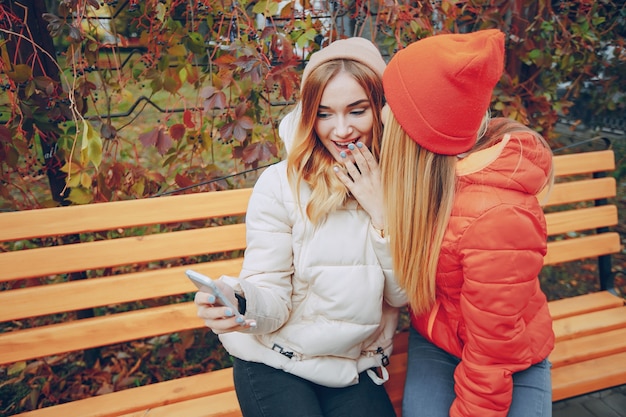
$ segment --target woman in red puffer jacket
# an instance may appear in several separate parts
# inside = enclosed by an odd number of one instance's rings
[[[390,113],[385,119],[381,165],[387,211],[387,225],[396,276],[409,297],[411,312],[408,365],[403,406],[403,416],[454,417],[534,417],[551,415],[551,387],[549,355],[554,345],[551,316],[538,279],[547,245],[546,221],[536,194],[552,183],[552,153],[541,136],[517,122],[503,118],[489,119],[488,109],[493,89],[502,74],[504,55],[504,34],[496,29],[466,34],[437,35],[417,42],[398,52],[389,63],[384,73],[383,82]]]

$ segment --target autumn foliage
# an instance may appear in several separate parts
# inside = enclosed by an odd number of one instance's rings
[[[367,1],[319,1],[300,3],[274,0],[233,2],[165,0],[127,1],[66,0],[52,1],[37,0],[29,2],[0,2],[0,123],[0,194],[5,210],[146,197],[199,183],[210,184],[192,191],[241,186],[241,179],[211,183],[213,179],[276,161],[282,157],[276,126],[297,97],[300,71],[309,54],[337,37],[362,36],[375,40],[386,57],[409,43],[435,33],[472,31],[497,26],[507,33],[507,67],[494,98],[495,111],[530,124],[551,140],[558,117],[566,115],[583,91],[592,95],[587,104],[592,113],[624,111],[624,42],[625,13],[623,2],[579,0],[528,1],[518,0],[409,2]]]

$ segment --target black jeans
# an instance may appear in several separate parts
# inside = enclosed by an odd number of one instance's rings
[[[395,411],[383,385],[376,385],[365,372],[361,373],[358,384],[342,388],[332,388],[319,385],[275,368],[259,363],[245,361],[235,358],[233,367],[234,383],[239,403],[244,417],[396,417]]]

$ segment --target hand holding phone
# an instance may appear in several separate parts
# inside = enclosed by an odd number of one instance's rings
[[[194,270],[188,269],[185,272],[188,277],[196,286],[200,290],[212,294],[216,297],[216,302],[226,307],[230,308],[235,315],[239,314],[239,309],[220,289],[212,279]]]

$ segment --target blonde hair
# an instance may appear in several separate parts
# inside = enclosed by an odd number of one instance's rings
[[[411,139],[405,132],[394,117],[392,112],[388,112],[385,121],[380,165],[384,192],[384,202],[387,209],[386,220],[396,278],[408,295],[411,308],[417,315],[429,310],[435,301],[437,267],[442,244],[450,217],[455,197],[457,156],[449,156],[436,154],[425,149]],[[491,119],[487,114],[478,133],[478,140],[468,154],[490,147],[501,140],[505,134],[516,132],[530,132],[545,146],[550,148],[542,136],[520,123],[505,118]],[[546,185],[552,186],[554,176],[552,167]]]
[[[424,149],[410,138],[401,127],[391,112],[387,113],[383,138],[381,156],[381,172],[384,189],[384,201],[387,208],[387,225],[395,274],[399,283],[407,292],[412,310],[417,314],[427,311],[435,301],[435,282],[439,254],[454,200],[456,157],[436,154]]]
[[[302,181],[310,186],[312,193],[306,207],[306,215],[315,225],[323,220],[328,213],[342,206],[349,196],[349,191],[337,177],[332,168],[338,163],[319,139],[314,129],[319,107],[324,90],[329,81],[342,71],[350,74],[364,90],[368,96],[374,120],[373,126],[371,151],[377,160],[380,153],[380,145],[382,130],[381,113],[384,97],[381,77],[369,67],[357,61],[346,59],[336,59],[321,64],[311,72],[302,88],[301,99],[301,112],[292,149],[287,158],[287,174],[298,203],[300,204],[300,189]]]

